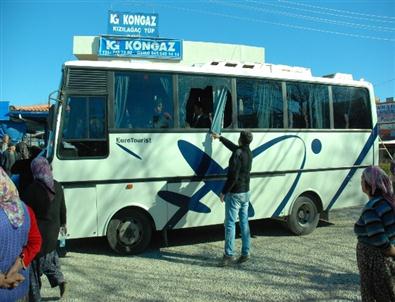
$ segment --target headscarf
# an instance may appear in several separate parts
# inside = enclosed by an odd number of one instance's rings
[[[381,191],[382,196],[388,201],[395,210],[395,206],[393,196],[392,182],[384,171],[380,167],[376,166],[369,166],[363,171],[362,176],[363,180],[370,186],[371,190],[371,195],[373,196],[377,194],[377,188]]]
[[[45,188],[47,192],[50,202],[54,199],[55,192],[53,176],[50,165],[46,158],[39,156],[38,155],[31,163],[31,169],[33,176],[33,178],[41,183]]]
[[[24,211],[23,206],[21,201],[16,187],[12,181],[0,166],[0,208],[2,208],[7,216],[11,224],[14,228],[18,228],[23,224],[24,218]]]

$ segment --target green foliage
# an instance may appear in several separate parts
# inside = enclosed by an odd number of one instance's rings
[[[387,174],[389,176],[391,175],[390,170],[390,163],[386,162],[387,163],[380,163],[379,165]]]

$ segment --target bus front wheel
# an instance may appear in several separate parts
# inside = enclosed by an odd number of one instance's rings
[[[150,243],[152,235],[152,227],[149,219],[145,213],[137,210],[129,210],[127,211],[116,214],[110,221],[107,230],[107,239],[111,248],[118,253],[131,255],[132,254],[137,254],[144,251]]]
[[[314,202],[310,197],[306,196],[299,196],[296,200],[293,206],[290,214],[287,221],[287,224],[290,231],[297,235],[306,235],[310,233],[317,227],[319,220],[319,215],[316,204]]]

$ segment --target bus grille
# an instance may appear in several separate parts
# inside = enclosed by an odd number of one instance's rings
[[[87,93],[88,92],[97,94],[100,93],[107,94],[107,71],[101,70],[79,69],[69,69],[67,76],[66,88],[70,92],[83,92]]]

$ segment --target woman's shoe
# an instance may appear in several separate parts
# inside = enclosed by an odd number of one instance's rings
[[[61,299],[65,293],[66,289],[66,283],[65,281],[59,284],[60,295]]]

